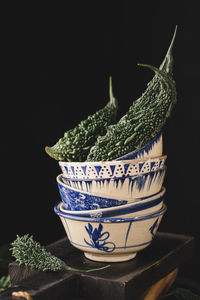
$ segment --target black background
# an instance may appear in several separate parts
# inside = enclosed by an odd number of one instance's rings
[[[65,235],[61,222],[54,212],[53,207],[60,199],[56,183],[56,177],[60,172],[57,162],[45,154],[44,147],[53,145],[67,130],[74,127],[78,122],[105,105],[108,100],[108,77],[112,74],[114,94],[119,100],[119,117],[125,113],[133,101],[139,97],[152,77],[151,71],[138,67],[136,63],[146,63],[159,66],[169,46],[176,24],[178,29],[174,50],[174,77],[177,84],[178,102],[164,129],[164,154],[168,155],[167,164],[168,168],[165,183],[167,190],[166,202],[168,209],[159,230],[194,235],[198,241],[200,234],[199,190],[200,186],[199,172],[200,122],[199,112],[200,78],[199,38],[200,28],[198,1],[123,1],[119,2],[113,1],[78,1],[68,2],[64,6],[59,2],[30,4],[29,1],[22,4],[14,2],[1,9],[3,20],[1,43],[3,69],[1,111],[1,227],[0,244],[14,240],[17,234],[21,235],[27,233],[33,234],[35,238],[43,244],[49,243]]]

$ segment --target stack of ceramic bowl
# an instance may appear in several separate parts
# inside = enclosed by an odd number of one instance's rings
[[[159,225],[166,208],[164,202],[165,190],[163,183],[166,172],[165,162],[167,157],[163,153],[162,133],[155,138],[141,149],[128,154],[113,161],[87,162],[59,162],[62,172],[57,178],[58,186],[62,201],[55,206],[54,210],[59,215],[71,244],[83,251],[87,258],[98,261],[123,261],[131,259],[135,256],[137,252],[150,245]]]

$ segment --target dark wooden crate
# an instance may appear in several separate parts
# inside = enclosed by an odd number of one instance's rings
[[[137,254],[136,258],[126,262],[116,263],[111,263],[109,268],[102,270],[89,273],[69,272],[41,272],[20,266],[15,261],[9,265],[9,271],[11,278],[12,287],[0,295],[0,299],[11,300],[15,299],[11,295],[13,291],[25,291],[29,293],[34,300],[70,300],[74,299],[93,300],[127,300],[144,299],[151,287],[159,282],[163,282],[163,278],[167,278],[171,274],[176,274],[176,270],[186,261],[192,257],[194,245],[194,238],[189,236],[158,232],[155,237],[151,245]],[[50,252],[66,261],[67,264],[81,269],[96,268],[106,265],[106,263],[95,262],[91,261],[84,257],[83,253],[70,245],[68,240],[65,238],[47,247]],[[155,297],[150,299],[156,299]]]

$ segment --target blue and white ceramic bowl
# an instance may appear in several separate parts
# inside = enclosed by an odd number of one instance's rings
[[[160,191],[163,184],[164,179],[166,171],[166,166],[163,168],[143,174],[132,176],[126,176],[118,178],[96,179],[89,180],[85,179],[86,180],[74,179],[67,179],[64,177],[62,177],[63,182],[68,186],[76,189],[80,192],[87,192],[91,193],[95,196],[97,195],[101,196],[105,196],[109,198],[121,199],[124,200],[129,201],[134,198],[138,198],[150,196]]]
[[[151,244],[156,233],[162,218],[167,209],[165,205],[157,212],[142,216],[138,216],[130,218],[91,218],[68,214],[61,211],[60,208],[61,202],[54,207],[54,211],[60,218],[70,242],[73,246],[83,251],[87,258],[95,261],[116,262],[126,261],[135,257],[138,252]]]
[[[136,150],[118,158],[115,160],[123,160],[136,159],[140,159],[156,157],[162,156],[163,152],[163,139],[161,131],[155,138],[150,141],[140,149]]]
[[[159,156],[152,158],[144,158],[141,160],[134,159],[130,160],[105,161],[93,162],[64,162],[60,161],[59,164],[61,168],[63,175],[66,179],[101,179],[114,178],[118,178],[126,176],[132,176],[140,174],[144,174],[148,172],[157,170],[158,169],[163,168],[167,157],[166,155],[164,156]]]
[[[57,182],[60,195],[62,200],[65,205],[67,210],[76,211],[89,210],[93,210],[101,208],[105,208],[117,206],[121,205],[126,204],[130,201],[134,201],[134,199],[125,200],[122,198],[112,197],[108,197],[88,192],[81,191],[68,185],[63,182],[62,178],[62,174],[61,174],[57,176]]]
[[[62,175],[58,175],[57,178],[57,183],[61,198],[65,206],[68,211],[76,211],[96,210],[117,207],[131,203],[139,202],[142,201],[146,201],[146,202],[151,200],[151,198],[158,197],[159,197],[159,195],[163,193],[163,188],[160,193],[159,193],[154,196],[145,197],[141,198],[131,198],[128,200],[124,200],[122,197],[121,200],[118,196],[110,198],[105,196],[101,196],[97,194],[93,194],[88,192],[83,192],[71,187],[70,187],[63,183],[62,179]]]
[[[102,208],[91,210],[79,210],[81,211],[73,210],[67,210],[67,209],[64,203],[60,206],[60,210],[65,213],[80,216],[87,217],[91,217],[95,218],[100,217],[112,217],[116,218],[120,217],[125,218],[131,217],[139,215],[143,215],[153,213],[161,209],[162,208],[165,196],[166,189],[163,186],[160,192],[153,196],[137,199],[138,201],[133,203],[117,206],[106,208]]]

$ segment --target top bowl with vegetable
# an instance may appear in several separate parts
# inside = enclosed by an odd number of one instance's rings
[[[171,43],[164,59],[159,68],[146,64],[138,64],[156,73],[148,85],[142,96],[132,103],[126,114],[117,121],[117,111],[118,105],[117,101],[113,95],[111,80],[110,81],[110,100],[106,106],[87,118],[86,120],[82,121],[73,129],[68,130],[64,135],[54,146],[45,148],[47,154],[58,161],[73,162],[81,162],[88,161],[92,162],[109,161],[125,158],[127,159],[127,155],[133,152],[136,154],[138,150],[142,151],[143,147],[152,141],[157,139],[170,115],[177,100],[176,95],[176,85],[173,76],[173,63],[172,50],[176,34],[177,26],[176,28]]]

